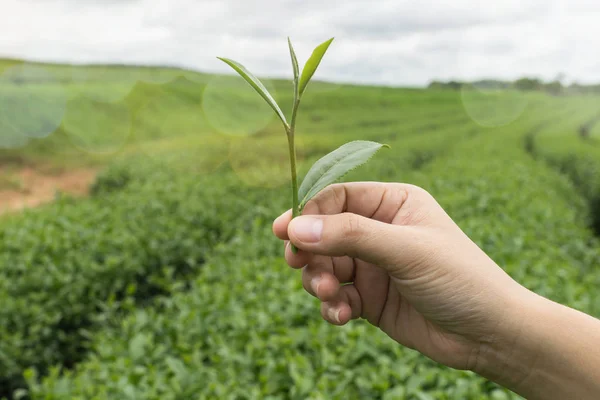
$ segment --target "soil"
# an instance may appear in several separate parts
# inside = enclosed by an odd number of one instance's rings
[[[35,207],[53,201],[58,190],[59,191],[74,196],[84,196],[88,194],[89,187],[95,178],[97,171],[92,169],[85,169],[73,170],[50,174],[39,171],[31,167],[25,167],[18,170],[4,171],[0,166],[0,174],[10,173],[11,178],[18,182],[18,188],[4,188],[0,187],[0,214],[8,212],[13,212],[28,208]]]

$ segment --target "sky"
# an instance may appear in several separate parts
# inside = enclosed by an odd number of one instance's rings
[[[422,86],[433,80],[514,79],[525,75],[550,80],[564,73],[567,82],[600,83],[600,0],[509,0],[493,1],[467,0],[262,0],[0,0],[0,56],[42,61],[77,63],[111,63],[171,65],[209,72],[229,73],[228,68],[214,57],[224,56],[241,62],[259,76],[290,77],[291,69],[286,37],[292,37],[301,65],[315,46],[332,36],[336,38],[316,75],[321,80],[404,86]]]

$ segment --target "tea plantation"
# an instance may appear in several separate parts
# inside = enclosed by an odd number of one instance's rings
[[[398,345],[364,321],[355,321],[341,328],[328,325],[320,318],[317,302],[303,291],[298,272],[285,267],[281,244],[271,234],[271,221],[290,206],[286,140],[276,121],[240,79],[195,74],[187,71],[131,68],[38,66],[53,76],[39,82],[29,77],[15,89],[14,81],[0,80],[14,100],[24,96],[66,99],[58,127],[46,138],[23,138],[21,147],[0,150],[0,165],[45,165],[61,170],[93,165],[101,170],[88,198],[76,200],[62,195],[52,204],[0,218],[0,393],[7,398],[40,400],[127,399],[388,399],[441,400],[518,399],[515,395],[471,373],[451,370]],[[592,126],[588,138],[579,136],[580,127],[600,115],[600,98],[589,96],[550,96],[528,93],[487,93],[386,88],[315,83],[309,86],[298,122],[301,171],[330,150],[352,139],[370,139],[390,144],[392,148],[348,176],[348,180],[402,181],[420,185],[430,191],[465,231],[503,268],[525,286],[547,297],[600,317],[600,175],[600,122]],[[272,81],[280,104],[291,104],[289,82]]]

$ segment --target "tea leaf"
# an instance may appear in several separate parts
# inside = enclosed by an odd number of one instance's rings
[[[288,125],[285,116],[276,102],[269,92],[259,79],[247,70],[244,66],[237,62],[226,58],[216,57],[227,64],[232,68],[250,84],[254,89],[271,107],[275,112],[287,128]]]
[[[307,174],[299,190],[300,206],[301,211],[306,203],[327,186],[337,181],[349,172],[361,165],[365,164],[373,155],[383,147],[390,147],[387,145],[369,141],[353,141],[342,146],[327,155],[316,162]]]
[[[295,93],[298,93],[299,87],[299,67],[296,55],[290,39],[288,36],[288,42],[290,53],[293,68],[294,76],[294,83]]]
[[[316,47],[312,54],[306,63],[303,69],[299,84],[299,91],[300,97],[304,92],[309,82],[314,74],[327,50],[334,38],[331,38],[325,42],[320,45]]]

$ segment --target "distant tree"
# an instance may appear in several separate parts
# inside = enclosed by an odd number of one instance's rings
[[[500,80],[489,79],[485,79],[483,80],[476,81],[472,84],[475,88],[482,89],[507,89],[511,87],[511,82],[502,81]]]
[[[446,82],[437,80],[431,81],[428,86],[429,89],[442,90],[442,89],[451,90],[459,90],[465,88],[485,89],[496,90],[509,89],[511,88],[523,91],[543,91],[554,96],[569,94],[590,94],[595,93],[600,94],[600,84],[594,85],[582,85],[574,82],[567,87],[564,82],[566,74],[559,74],[553,81],[545,82],[537,78],[527,77],[523,77],[513,82],[490,79],[485,79],[472,82],[463,82],[452,80]]]
[[[586,89],[585,86],[581,85],[580,84],[576,82],[572,82],[566,89],[570,94],[578,94],[585,93]]]
[[[460,82],[452,80],[447,83],[448,88],[456,90],[460,90],[462,88],[463,84],[464,83]]]
[[[433,80],[428,86],[428,88],[433,89],[442,89],[459,90],[463,86],[463,82],[454,81],[452,80],[448,82],[437,81]]]
[[[559,95],[563,93],[563,86],[561,82],[557,80],[554,81],[543,85],[545,91],[553,95]]]
[[[526,91],[535,91],[540,90],[543,86],[543,82],[540,80],[536,78],[523,77],[514,82],[514,87],[519,90]]]
[[[428,86],[429,89],[439,90],[444,88],[444,83],[436,80],[430,82]]]

